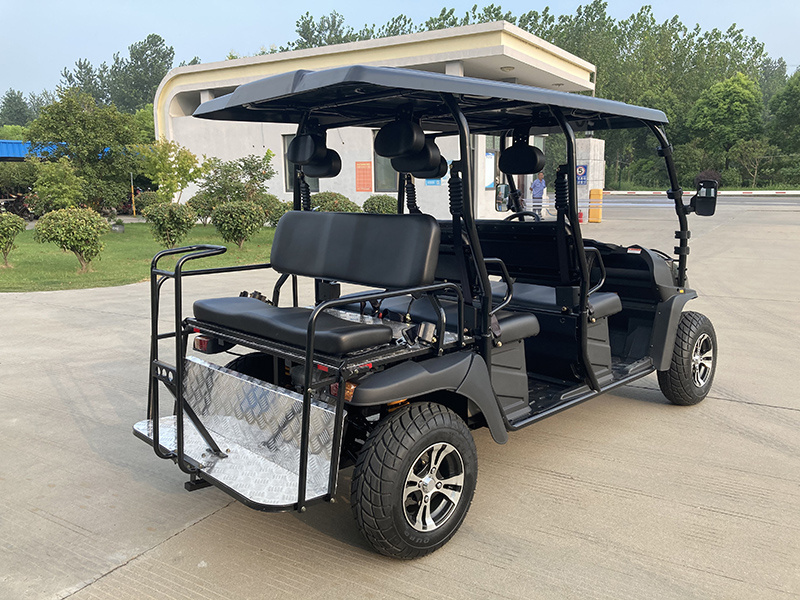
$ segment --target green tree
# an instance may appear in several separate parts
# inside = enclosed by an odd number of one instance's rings
[[[239,249],[242,249],[244,242],[250,239],[263,226],[266,216],[262,208],[254,202],[242,201],[235,201],[221,204],[214,209],[211,219],[215,227],[225,241],[237,243]]]
[[[134,158],[125,146],[130,142],[133,129],[132,116],[120,113],[114,106],[98,106],[92,97],[76,90],[60,90],[57,102],[43,108],[41,116],[30,125],[29,134],[33,152],[49,158],[69,157],[77,173],[84,180],[88,204],[92,206],[103,207],[115,207],[124,199],[129,191],[129,177],[134,168]]]
[[[99,104],[107,104],[110,98],[108,88],[108,67],[105,62],[101,64],[99,68],[95,68],[88,59],[80,59],[75,62],[75,67],[71,70],[65,67],[61,73],[60,89],[76,89],[81,92],[90,96]]]
[[[740,165],[745,172],[752,178],[752,183],[751,187],[756,187],[760,169],[771,162],[779,152],[778,148],[769,144],[767,140],[759,138],[748,140],[739,140],[732,148],[730,152],[731,158]]]
[[[25,221],[20,216],[5,212],[0,212],[0,251],[3,255],[3,261],[2,268],[9,268],[8,258],[8,254],[15,248],[14,241],[17,235],[26,229]]]
[[[299,38],[281,48],[281,51],[306,49],[348,42],[357,41],[361,39],[370,39],[370,37],[360,36],[352,27],[344,25],[344,17],[334,10],[328,15],[321,16],[318,21],[308,12],[301,16],[296,23],[296,31]]]
[[[2,125],[0,128],[0,139],[9,140],[17,140],[21,141],[26,139],[28,135],[28,131],[26,127],[18,125]]]
[[[742,73],[738,73],[732,77],[713,85],[703,92],[689,113],[687,125],[700,140],[700,144],[709,151],[718,151],[726,154],[740,139],[750,139],[759,134],[762,128],[762,101],[760,92],[755,82]]]
[[[132,143],[149,144],[155,141],[155,133],[153,103],[151,103],[136,111],[133,116],[133,121],[134,131]]]
[[[770,141],[788,154],[800,153],[800,69],[789,78],[786,84],[772,99],[770,106],[774,118],[770,128]]]
[[[251,155],[229,161],[223,161],[217,158],[210,158],[204,164],[205,172],[199,188],[217,203],[232,201],[255,201],[259,194],[265,193],[268,189],[266,182],[274,177],[276,172],[271,163],[274,154],[269,150],[262,156]]]
[[[33,187],[38,175],[38,167],[39,161],[35,160],[28,160],[20,162],[0,162],[0,196],[20,195],[29,193]]]
[[[138,145],[133,148],[138,154],[143,173],[159,186],[158,193],[161,199],[165,201],[179,201],[183,190],[192,182],[202,176],[204,169],[198,162],[196,155],[176,142],[167,140],[163,138],[149,145]]]
[[[10,125],[25,126],[34,119],[35,115],[23,96],[22,92],[10,89],[4,95],[0,104],[0,125]]]
[[[132,113],[152,103],[158,86],[172,66],[175,51],[158,34],[150,34],[143,40],[135,43],[128,47],[128,57],[122,56],[118,53],[114,53],[111,67],[105,61],[95,68],[88,59],[78,59],[73,69],[63,68],[61,75],[61,88],[75,88],[93,97],[98,104],[106,105],[112,103],[123,112]]]
[[[166,202],[160,202],[148,206],[142,213],[149,224],[154,238],[158,243],[167,248],[173,248],[184,239],[195,225],[196,216],[190,207],[185,204]]]
[[[110,101],[122,111],[132,113],[152,103],[159,84],[172,66],[174,58],[174,48],[167,45],[162,37],[156,34],[149,34],[145,39],[128,46],[128,57],[121,57],[119,53],[114,53],[112,66],[108,69],[107,84]]]
[[[86,201],[84,180],[77,175],[71,161],[65,157],[61,157],[58,161],[44,162],[39,165],[38,177],[34,185],[34,190],[36,197],[32,209],[33,214],[38,218],[51,211],[78,206]]]
[[[78,208],[66,208],[51,212],[43,216],[37,223],[34,234],[34,239],[41,243],[53,243],[65,251],[72,251],[78,259],[80,264],[79,272],[88,272],[91,261],[105,248],[100,236],[111,230],[108,224],[95,210]]]
[[[43,107],[53,103],[57,100],[56,95],[52,92],[45,89],[39,94],[29,92],[27,101],[28,105],[33,113],[33,119],[38,118]]]

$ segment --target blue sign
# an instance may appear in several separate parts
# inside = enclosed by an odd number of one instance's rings
[[[426,179],[426,186],[441,186],[441,179]]]
[[[588,185],[588,169],[587,165],[579,165],[576,167],[577,183],[579,185]]]

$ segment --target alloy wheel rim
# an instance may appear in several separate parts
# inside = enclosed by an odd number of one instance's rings
[[[702,333],[695,342],[692,353],[692,379],[695,386],[702,387],[706,385],[710,380],[713,369],[714,351],[712,338],[706,333]]]
[[[458,450],[452,445],[446,442],[440,442],[431,445],[416,458],[407,474],[403,494],[403,508],[405,517],[409,525],[419,532],[431,532],[443,526],[453,515],[463,493],[464,485],[464,462]]]

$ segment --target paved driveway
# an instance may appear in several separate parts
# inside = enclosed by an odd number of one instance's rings
[[[131,435],[131,424],[143,417],[146,392],[149,304],[146,283],[108,289],[0,295],[0,598],[142,599],[159,598],[521,598],[685,599],[690,598],[796,598],[800,593],[800,406],[795,380],[800,370],[798,335],[800,328],[800,211],[791,206],[738,209],[724,205],[714,219],[692,219],[690,280],[703,296],[689,307],[707,313],[716,325],[720,347],[718,376],[710,398],[695,408],[666,405],[653,376],[513,434],[505,446],[494,445],[486,431],[476,431],[480,470],[475,500],[461,531],[442,550],[415,562],[397,562],[373,554],[362,540],[351,517],[347,494],[350,472],[343,473],[339,503],[312,507],[307,514],[263,514],[247,509],[213,487],[190,494],[183,490],[184,475]],[[675,215],[667,209],[608,208],[604,212],[605,223],[585,225],[584,236],[671,249]],[[249,274],[189,283],[188,298],[272,289],[268,280]]]

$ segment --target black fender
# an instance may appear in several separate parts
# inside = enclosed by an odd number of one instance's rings
[[[508,435],[503,417],[500,411],[497,399],[492,388],[487,366],[480,356],[470,351],[463,351],[418,362],[408,361],[389,368],[381,372],[369,375],[356,387],[350,404],[356,406],[374,406],[418,396],[437,391],[449,391],[454,392],[468,399],[483,414],[493,439],[498,443],[503,444],[507,441]]]
[[[676,294],[657,305],[650,345],[650,355],[657,371],[664,371],[669,369],[679,322],[684,308],[688,301],[698,297],[694,290],[687,289],[682,293]]]

